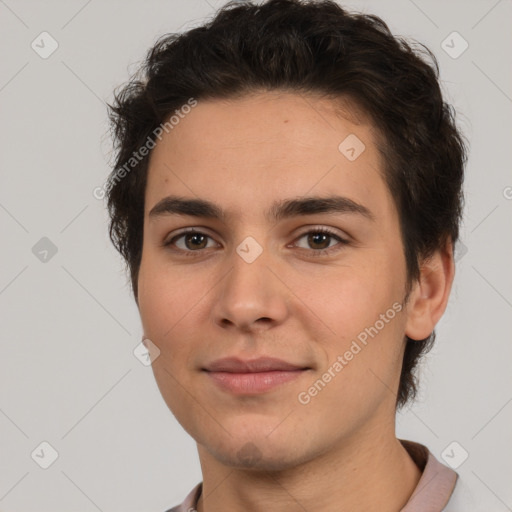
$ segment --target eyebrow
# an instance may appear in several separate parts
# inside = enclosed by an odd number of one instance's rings
[[[327,197],[308,197],[276,201],[265,215],[268,221],[274,222],[293,217],[326,213],[330,214],[341,213],[355,213],[374,221],[376,216],[366,207],[348,198],[336,195]],[[225,222],[229,215],[219,206],[207,200],[187,198],[171,195],[160,200],[149,212],[149,217],[154,218],[172,215],[182,215],[220,220]]]

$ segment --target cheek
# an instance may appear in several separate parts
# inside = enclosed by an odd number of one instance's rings
[[[176,266],[170,267],[160,261],[155,257],[148,256],[141,264],[139,279],[139,311],[145,335],[160,349],[160,356],[156,362],[163,366],[173,374],[186,376],[193,366],[193,356],[201,339],[197,336],[203,331],[201,324],[205,319],[199,315],[204,315],[205,301],[209,299],[205,292],[212,286],[207,285],[203,279],[194,278]]]
[[[308,411],[314,416],[323,417],[327,428],[338,428],[341,424],[356,429],[374,413],[381,403],[393,401],[400,373],[403,322],[400,310],[401,306],[397,301],[381,311],[374,304],[363,301],[352,300],[343,310],[333,311],[331,323],[337,334],[324,337],[319,343],[323,352],[322,363],[314,377],[302,391],[300,403],[311,400]]]
[[[191,355],[193,351],[193,345],[191,324],[194,304],[204,293],[199,290],[195,293],[190,283],[186,286],[180,283],[176,273],[165,272],[160,268],[146,260],[141,266],[139,277],[139,311],[145,337],[150,339],[159,349],[159,354],[152,364],[152,368],[157,385],[166,404],[177,418],[188,418],[191,413],[190,397],[186,390],[192,389],[191,374]]]
[[[141,263],[138,282],[138,298],[140,315],[146,337],[152,336],[157,340],[163,340],[170,336],[179,326],[179,320],[189,314],[198,300],[204,293],[195,284],[194,280],[186,281],[176,268],[169,268],[150,255],[145,255]]]
[[[318,313],[326,327],[324,335],[317,340],[323,352],[321,373],[325,376],[325,380],[331,379],[335,384],[329,384],[332,394],[326,394],[325,399],[330,400],[329,395],[336,401],[342,395],[350,401],[381,395],[379,390],[385,392],[386,387],[393,388],[400,369],[405,319],[402,302],[403,298],[402,290],[404,285],[400,261],[395,265],[381,258],[376,258],[370,264],[359,267],[345,268],[331,274],[328,288],[311,292],[312,286],[308,294],[308,304],[312,310]],[[324,372],[337,375],[333,379]]]
[[[401,302],[403,285],[400,269],[400,265],[386,265],[381,261],[372,261],[369,265],[353,266],[335,270],[329,274],[328,286],[314,288],[309,281],[304,288],[308,288],[307,297],[314,308],[320,312],[320,316],[331,329],[344,338],[357,336],[358,333],[371,326],[397,302]],[[397,311],[392,309],[391,315]]]

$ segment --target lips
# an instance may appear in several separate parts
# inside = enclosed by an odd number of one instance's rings
[[[251,360],[243,360],[233,357],[216,360],[205,368],[206,371],[218,372],[241,373],[254,373],[276,371],[288,371],[306,369],[306,367],[295,365],[279,359],[268,357],[263,357]]]
[[[311,368],[289,363],[279,359],[267,357],[262,357],[254,360],[243,360],[236,358],[227,358],[216,360],[203,369],[208,377],[222,390],[233,394],[252,395],[266,392],[286,383],[295,380]]]

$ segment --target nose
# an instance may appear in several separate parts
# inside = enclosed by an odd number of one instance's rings
[[[212,311],[214,322],[221,327],[246,331],[257,331],[270,329],[284,322],[289,312],[288,299],[290,292],[279,274],[279,266],[273,258],[269,251],[264,249],[254,261],[244,257],[234,250],[230,260],[231,268],[215,289],[214,305]]]

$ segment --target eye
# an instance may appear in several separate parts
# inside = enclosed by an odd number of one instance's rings
[[[306,232],[299,236],[298,240],[305,238],[308,245],[314,249],[308,252],[310,252],[312,256],[322,256],[342,249],[345,244],[346,246],[349,242],[327,228],[318,228]],[[334,239],[338,241],[338,247],[330,245],[333,240]]]
[[[174,246],[176,246],[179,251],[186,254],[188,256],[194,256],[193,252],[197,252],[203,249],[208,248],[207,243],[207,239],[213,240],[211,237],[199,231],[193,229],[189,229],[174,237],[167,241],[164,241],[163,246],[168,247],[175,251]],[[181,248],[177,241],[183,238],[183,243]]]

